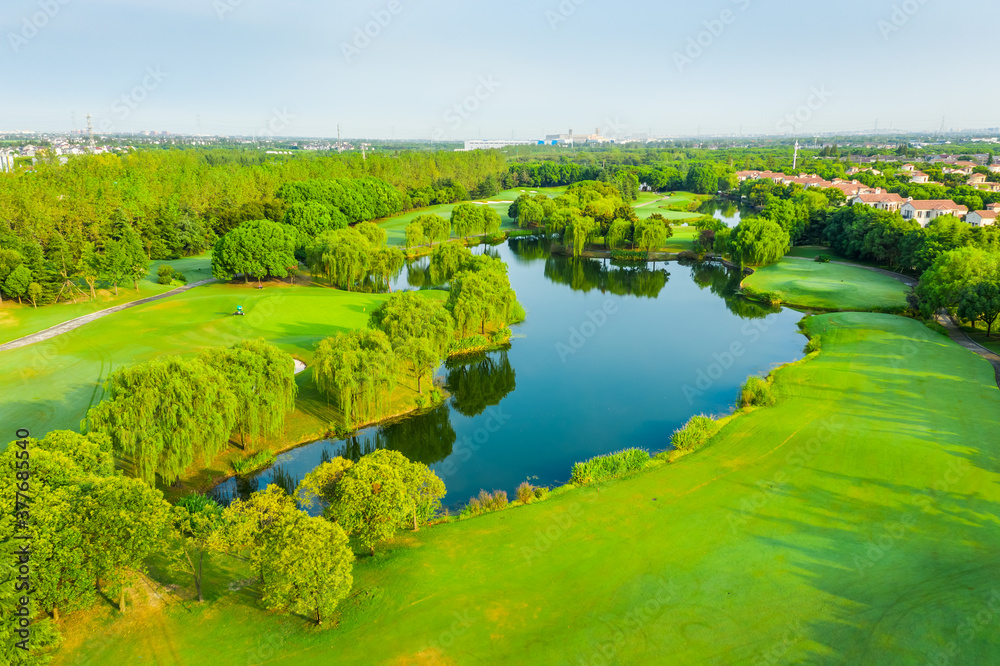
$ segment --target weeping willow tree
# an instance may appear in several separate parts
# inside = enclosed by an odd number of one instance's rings
[[[635,225],[634,232],[634,238],[635,244],[648,253],[658,250],[663,246],[668,236],[668,228],[661,219],[651,219],[638,221]]]
[[[432,281],[437,284],[444,284],[450,280],[472,256],[471,250],[463,246],[454,244],[438,245],[431,254],[429,270]]]
[[[390,282],[398,277],[401,273],[406,261],[404,253],[396,247],[382,247],[372,253],[370,261],[370,275],[376,290],[383,293],[390,291]]]
[[[297,390],[294,374],[294,361],[290,355],[262,340],[244,340],[227,349],[214,349],[204,352],[201,359],[224,376],[232,389],[237,401],[237,418],[236,429],[239,434],[241,446],[245,449],[252,449],[254,440],[262,436],[276,436],[282,432],[287,413],[294,409]]]
[[[325,276],[331,285],[350,291],[368,275],[371,262],[372,246],[368,238],[355,228],[350,227],[343,229],[325,232],[319,235],[307,251],[307,263],[313,273]]]
[[[422,380],[446,354],[449,346],[454,338],[454,327],[452,317],[441,302],[429,299],[412,292],[402,292],[393,295],[370,315],[369,327],[383,332],[387,335],[399,361],[406,363],[417,381],[417,391],[422,393]]]
[[[775,222],[757,217],[752,217],[743,220],[732,233],[729,243],[731,256],[742,266],[762,266],[775,263],[786,254],[790,246],[790,237],[788,232]]]
[[[463,270],[454,276],[447,306],[464,338],[469,326],[478,326],[480,334],[485,334],[487,325],[494,324],[501,326],[507,325],[517,302],[516,295],[511,287],[505,264],[488,256],[476,256],[463,265]]]
[[[313,371],[317,387],[333,404],[343,411],[346,422],[378,418],[384,410],[387,398],[395,387],[397,359],[387,335],[381,331],[369,329],[353,331],[320,341],[314,360]]]
[[[107,434],[117,452],[132,459],[136,476],[153,485],[158,474],[166,485],[172,483],[199,458],[211,459],[226,447],[238,416],[236,397],[227,380],[215,369],[196,359],[170,358],[122,368],[115,372],[104,385],[106,399],[90,410],[82,425],[84,432]]]
[[[573,257],[580,257],[585,247],[599,231],[599,226],[592,217],[575,216],[565,232],[565,237],[567,241],[571,241],[573,246]]]

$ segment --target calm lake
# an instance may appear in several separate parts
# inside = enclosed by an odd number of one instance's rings
[[[493,250],[508,264],[511,282],[528,314],[526,323],[513,327],[515,336],[509,349],[450,362],[437,371],[453,397],[434,410],[361,431],[347,440],[322,440],[280,455],[275,466],[250,479],[230,479],[215,490],[222,501],[277,483],[291,489],[308,472],[332,456],[360,456],[378,447],[389,447],[430,465],[447,485],[446,507],[457,508],[482,489],[513,491],[522,480],[550,487],[567,481],[574,462],[629,447],[640,447],[655,452],[668,448],[670,435],[694,414],[728,414],[746,377],[801,358],[806,340],[796,326],[802,314],[789,310],[767,310],[732,296],[739,274],[717,266],[671,263],[619,266],[597,260],[550,256],[542,240],[516,238]],[[422,282],[416,265],[410,278],[404,269],[401,284]]]
[[[738,225],[743,217],[753,215],[756,211],[750,206],[728,199],[721,198],[705,202],[698,210],[699,213],[712,216],[721,221],[729,227],[733,228]]]

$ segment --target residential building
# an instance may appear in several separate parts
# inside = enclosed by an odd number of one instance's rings
[[[916,220],[920,226],[925,227],[935,218],[946,215],[953,215],[960,218],[964,217],[968,212],[967,206],[959,205],[950,200],[919,200],[909,199],[901,208],[902,218]]]
[[[908,172],[911,177],[911,182],[915,184],[926,184],[930,182],[930,178],[929,175],[923,172],[915,170]]]
[[[975,211],[969,213],[966,217],[966,222],[973,227],[982,227],[995,225],[998,213],[998,211],[994,209],[993,210]]]
[[[906,201],[899,194],[893,193],[867,193],[858,195],[851,201],[852,205],[867,205],[877,209],[892,212],[899,211]]]

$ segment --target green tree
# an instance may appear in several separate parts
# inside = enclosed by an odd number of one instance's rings
[[[307,253],[307,262],[313,272],[326,275],[331,285],[350,291],[367,276],[371,265],[372,247],[369,240],[355,228],[349,227],[341,230],[325,232],[318,237]]]
[[[369,271],[376,290],[383,293],[391,290],[390,284],[392,280],[398,278],[406,262],[405,256],[401,250],[395,247],[383,247],[372,252]]]
[[[98,480],[82,503],[81,518],[86,530],[89,547],[95,555],[99,574],[117,587],[119,594],[119,611],[125,612],[126,588],[137,572],[143,571],[145,559],[163,547],[171,509],[160,492],[139,479],[115,476]]]
[[[446,495],[445,483],[424,463],[411,461],[398,451],[381,449],[365,456],[370,462],[388,465],[397,470],[406,490],[412,522],[413,531],[418,531],[420,523],[426,523],[440,508],[441,504],[440,500]]]
[[[35,281],[29,284],[27,291],[29,299],[32,303],[33,307],[37,309],[37,302],[43,294],[43,289],[41,285]]]
[[[482,218],[481,229],[483,233],[489,236],[497,235],[502,225],[502,216],[494,209],[488,205],[484,205],[480,207]]]
[[[457,244],[443,244],[433,249],[429,264],[429,271],[432,281],[440,284],[450,281],[461,268],[473,255],[467,247]]]
[[[405,229],[405,245],[408,250],[421,245],[427,242],[424,229],[421,223],[417,221],[413,221],[408,224]]]
[[[522,202],[518,205],[517,215],[517,220],[519,228],[526,228],[535,225],[541,224],[545,218],[545,214],[544,209],[541,204],[534,200],[529,199]]]
[[[790,239],[788,232],[775,222],[761,218],[752,217],[743,220],[736,228],[730,237],[729,244],[731,256],[743,266],[761,266],[775,263],[788,251]]]
[[[451,224],[450,220],[434,214],[423,214],[416,218],[415,222],[420,225],[427,240],[432,245],[436,242],[443,242],[448,240],[451,235]]]
[[[224,377],[236,400],[236,428],[240,434],[241,446],[247,451],[247,437],[251,448],[255,439],[264,436],[278,436],[283,429],[286,415],[294,409],[298,389],[294,374],[294,360],[289,354],[262,340],[244,340],[227,349],[211,349],[203,353],[201,358],[203,362]]]
[[[22,264],[14,268],[5,280],[4,289],[9,295],[17,298],[19,303],[21,303],[21,298],[27,294],[29,286],[32,282],[32,274],[30,269],[26,266]]]
[[[641,220],[635,224],[635,229],[634,233],[635,243],[648,254],[661,248],[666,241],[667,235],[667,228],[661,220],[655,220],[651,219]]]
[[[974,328],[976,321],[982,320],[987,326],[987,339],[991,336],[992,328],[1000,314],[1000,285],[993,282],[979,282],[965,289],[958,306],[958,313],[960,317],[972,323]]]
[[[219,372],[199,360],[174,357],[126,367],[116,370],[105,384],[105,399],[98,405],[90,409],[82,425],[85,432],[107,434],[117,451],[132,461],[136,475],[152,485],[158,474],[166,485],[173,482],[200,457],[210,460],[227,446],[237,418],[237,400],[229,384]]]
[[[323,519],[309,516],[297,512],[275,526],[264,562],[266,573],[262,599],[267,608],[308,614],[314,618],[317,625],[322,625],[324,617],[329,616],[349,593],[353,584],[352,572],[354,556],[348,545],[348,537],[340,526]]]
[[[356,419],[375,419],[380,416],[388,396],[396,385],[396,357],[387,335],[380,330],[356,330],[325,339],[319,343],[314,359],[313,374],[318,389],[336,406],[344,412],[345,423],[352,423]]]
[[[323,463],[305,475],[296,488],[295,497],[304,508],[311,508],[318,505],[325,513],[333,499],[335,486],[343,477],[344,473],[354,465],[353,461],[348,458],[337,457],[327,462]]]
[[[262,582],[266,582],[265,574],[267,567],[266,563],[272,535],[275,528],[298,512],[294,500],[279,486],[270,483],[265,490],[254,493],[247,499],[235,499],[224,509],[220,525],[212,542],[213,546],[228,552],[236,551],[246,553],[251,566],[258,574]]]
[[[174,562],[184,572],[192,575],[196,590],[198,601],[203,603],[203,568],[205,555],[212,550],[217,542],[217,535],[222,519],[222,508],[213,500],[201,494],[192,494],[182,499],[172,509],[171,520],[179,551],[175,553]]]
[[[356,464],[346,471],[335,487],[333,501],[330,506],[329,515],[348,535],[353,536],[373,555],[376,545],[392,537],[402,521],[409,513],[410,504],[407,490],[399,470],[389,464],[365,456]]]
[[[483,225],[483,219],[480,209],[481,207],[471,203],[461,203],[455,207],[452,211],[450,223],[456,234],[462,238],[466,238],[470,235],[480,231]]]

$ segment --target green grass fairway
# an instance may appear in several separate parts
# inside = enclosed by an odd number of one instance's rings
[[[828,263],[824,264],[798,259],[783,259],[776,264],[759,269],[744,281],[745,285],[759,289],[777,292],[787,304],[807,308],[820,308],[832,310],[869,310],[878,308],[905,307],[908,288],[894,278],[859,267]]]
[[[700,232],[696,227],[690,226],[683,226],[675,224],[672,228],[673,233],[672,237],[668,238],[664,247],[665,251],[674,253],[686,250],[693,250],[693,243],[697,238]]]
[[[886,315],[839,313],[810,319],[810,330],[822,338],[821,354],[777,372],[778,405],[733,419],[705,450],[623,481],[556,496],[543,503],[405,534],[390,550],[356,563],[354,592],[335,628],[316,632],[304,619],[264,613],[252,587],[229,593],[226,586],[250,572],[212,570],[205,584],[209,603],[190,603],[192,583],[172,575],[161,580],[178,585],[163,610],[136,608],[123,618],[107,606],[66,618],[68,641],[56,663],[73,664],[77,649],[96,664],[245,664],[249,660],[298,666],[329,664],[697,664],[938,664],[994,664],[1000,643],[996,570],[1000,562],[1000,396],[990,364],[912,320]],[[949,662],[936,659],[942,649],[953,655]]]
[[[55,338],[0,354],[0,421],[14,428],[28,428],[36,437],[55,429],[77,429],[88,408],[102,398],[101,384],[115,368],[165,355],[192,354],[208,347],[229,345],[241,339],[262,337],[309,363],[316,342],[339,331],[366,327],[369,313],[389,295],[352,293],[315,286],[266,283],[266,288],[258,291],[252,284],[215,284],[200,287],[171,298],[138,306],[98,320]],[[331,417],[323,408],[324,401],[312,390],[309,370],[299,377],[304,396],[288,423],[289,443],[304,441],[298,436],[330,422]],[[444,291],[420,292],[432,298],[446,298]],[[232,316],[238,304],[244,306],[246,317]]]
[[[116,297],[112,288],[103,287],[97,290],[97,299],[92,301],[78,295],[80,302],[47,305],[36,309],[29,305],[18,305],[16,301],[5,301],[0,307],[0,345],[21,337],[32,334],[75,318],[101,310],[159,294],[178,287],[159,285],[156,270],[163,264],[169,264],[185,275],[189,283],[211,278],[211,254],[202,255],[175,260],[151,262],[147,276],[139,282],[139,291],[134,290],[130,281],[119,286],[119,293]],[[89,294],[89,288],[81,282],[82,291]]]

